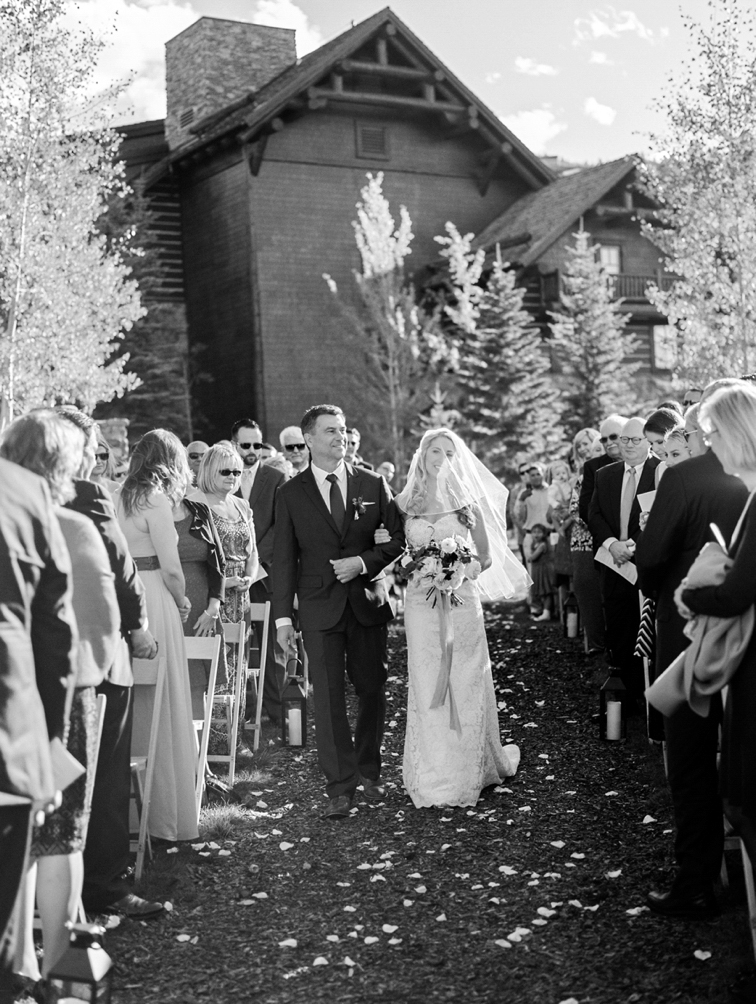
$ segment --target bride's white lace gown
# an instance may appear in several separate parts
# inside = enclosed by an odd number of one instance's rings
[[[406,592],[405,624],[408,653],[409,689],[403,767],[403,782],[416,807],[475,805],[483,788],[515,774],[521,756],[517,745],[501,746],[496,703],[482,609],[476,584],[466,579],[457,593],[464,604],[451,606],[454,636],[450,681],[460,721],[460,732],[450,727],[449,696],[442,707],[430,708],[442,661],[439,609],[426,599],[427,586],[410,581]],[[446,514],[432,523],[421,517],[408,517],[405,528],[407,543],[412,546],[422,545],[433,537],[439,540],[457,534],[469,539],[469,532],[454,514]]]

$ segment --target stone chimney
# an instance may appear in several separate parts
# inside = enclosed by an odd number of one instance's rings
[[[252,91],[257,91],[296,61],[295,30],[207,17],[203,17],[166,43],[166,70],[167,112],[165,131],[169,146],[172,150],[193,138],[190,127],[202,118],[219,110]]]

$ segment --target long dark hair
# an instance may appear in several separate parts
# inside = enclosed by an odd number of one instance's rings
[[[121,490],[121,497],[125,514],[131,515],[146,504],[147,497],[154,491],[162,491],[175,506],[183,497],[192,479],[185,450],[177,436],[166,429],[155,429],[144,434],[132,451],[128,472]]]

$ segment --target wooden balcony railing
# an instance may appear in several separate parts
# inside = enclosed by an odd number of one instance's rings
[[[647,288],[654,283],[664,291],[670,289],[675,280],[675,276],[663,275],[638,275],[621,273],[610,277],[614,296],[619,299],[640,302],[647,301]],[[558,301],[562,286],[561,273],[556,269],[554,272],[530,277],[526,284],[525,305],[532,307],[548,305]]]

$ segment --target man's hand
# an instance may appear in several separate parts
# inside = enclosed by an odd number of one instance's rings
[[[345,583],[353,579],[362,573],[363,567],[362,560],[358,557],[352,557],[340,559],[332,559],[331,563],[334,569],[334,572],[339,582]]]
[[[385,527],[383,523],[374,531],[374,543],[377,545],[387,544],[391,542],[391,535]]]
[[[616,566],[620,567],[627,562],[631,560],[634,549],[629,546],[629,542],[625,541],[615,541],[610,545],[609,550]]]
[[[277,628],[277,641],[279,646],[287,657],[292,652],[296,653],[296,633],[292,624],[284,625]]]
[[[158,648],[157,643],[148,629],[140,629],[131,630],[130,637],[132,648],[132,653],[135,658],[146,659],[153,659],[157,654]]]
[[[694,612],[689,609],[682,600],[682,593],[687,587],[687,578],[682,580],[682,581],[675,591],[674,596],[674,600],[679,613],[684,619],[689,620],[695,616]]]

